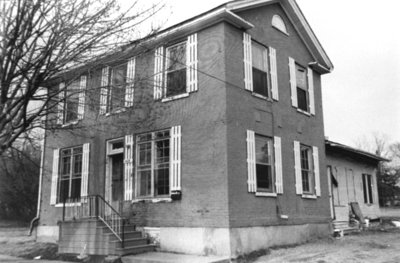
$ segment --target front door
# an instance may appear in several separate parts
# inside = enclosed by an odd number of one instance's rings
[[[113,208],[119,212],[122,212],[122,203],[124,196],[124,143],[123,138],[119,140],[115,140],[108,142],[107,157],[107,162],[106,185],[105,193],[106,201],[110,203]]]

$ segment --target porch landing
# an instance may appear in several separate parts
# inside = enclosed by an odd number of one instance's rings
[[[189,255],[169,253],[155,252],[151,252],[149,253],[127,256],[122,257],[121,260],[124,263],[229,263],[231,259],[224,257],[212,257]]]

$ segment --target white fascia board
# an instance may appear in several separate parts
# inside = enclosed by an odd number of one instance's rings
[[[227,9],[234,11],[239,11],[244,10],[248,8],[252,8],[258,5],[270,4],[278,2],[277,0],[241,0],[243,1],[239,1],[227,4]]]
[[[174,34],[175,33],[184,31],[192,27],[198,30],[205,27],[215,24],[222,21],[226,21],[231,24],[240,29],[245,29],[245,30],[255,27],[251,23],[247,21],[223,7],[221,8],[206,14],[205,15],[193,20],[176,27],[172,27],[171,29],[167,29],[159,34],[156,35],[155,38],[162,38],[168,35]]]

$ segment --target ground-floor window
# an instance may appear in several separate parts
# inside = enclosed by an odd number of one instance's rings
[[[372,182],[372,176],[369,174],[364,174],[362,175],[363,187],[364,199],[364,203],[368,204],[372,204],[373,203],[373,199]]]
[[[60,152],[59,178],[58,185],[58,202],[62,202],[66,199],[76,199],[80,198],[81,194],[82,167],[83,150],[82,146],[78,147],[62,149]]]
[[[137,197],[156,197],[169,195],[170,191],[170,135],[170,130],[165,130],[163,131],[152,132],[139,135],[136,137],[137,147],[136,161],[137,177],[136,181],[137,189]]]
[[[256,172],[257,192],[274,192],[274,184],[275,184],[273,164],[273,140],[272,138],[256,135],[255,136],[256,158]]]
[[[303,193],[314,194],[313,186],[314,184],[313,161],[312,163],[312,148],[308,146],[302,145],[300,147],[301,167],[301,171],[302,187]]]

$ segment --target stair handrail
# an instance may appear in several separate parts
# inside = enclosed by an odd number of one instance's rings
[[[76,206],[70,206],[73,208],[72,213],[73,213],[72,217],[75,219],[84,218],[96,218],[104,223],[109,230],[114,234],[121,243],[122,248],[124,248],[124,234],[126,218],[125,218],[107,201],[100,195],[91,195],[87,196],[84,196],[78,199],[66,198],[62,199],[63,203],[62,221],[65,221],[66,210],[67,204],[80,202],[79,210]],[[109,214],[105,212],[109,210]]]
[[[121,242],[121,245],[123,249],[124,247],[124,237],[125,219],[119,212],[114,209],[114,207],[101,196],[99,195],[95,195],[96,199],[97,209],[96,208],[97,214],[97,218],[101,220]],[[111,215],[107,216],[105,212],[106,208],[111,210]],[[97,201],[102,201],[104,204],[104,209],[100,210],[100,203]],[[111,218],[111,220],[108,220],[107,217]],[[102,213],[99,212],[104,212]]]

